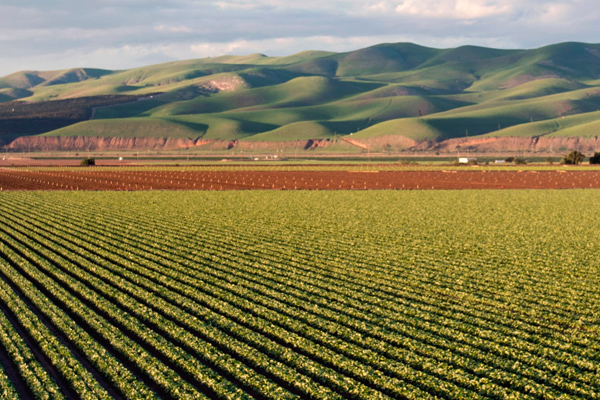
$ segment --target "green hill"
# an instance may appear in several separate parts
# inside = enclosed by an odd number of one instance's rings
[[[120,71],[80,68],[58,71],[22,71],[0,78],[0,137],[39,134],[50,136],[109,136],[261,141],[285,141],[336,138],[352,134],[356,141],[397,135],[417,141],[439,141],[464,137],[534,137],[539,136],[588,138],[598,136],[600,101],[600,44],[562,43],[531,50],[506,50],[467,46],[450,49],[435,49],[408,43],[386,43],[358,50],[342,53],[307,51],[284,57],[270,57],[260,54],[218,57],[172,62]],[[63,117],[72,114],[84,116],[70,119]],[[11,111],[19,109],[18,122]],[[58,107],[39,107],[47,103]]]

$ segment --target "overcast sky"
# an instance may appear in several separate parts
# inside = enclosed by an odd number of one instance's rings
[[[306,50],[348,51],[384,42],[411,42],[437,48],[446,48],[469,44],[501,48],[533,48],[564,41],[599,42],[600,8],[596,0],[236,0],[0,0],[0,76],[21,70],[48,70],[82,67],[121,69],[168,61],[230,54],[243,55],[257,52],[272,56],[287,55]]]

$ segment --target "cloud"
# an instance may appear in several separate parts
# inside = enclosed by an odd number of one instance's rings
[[[216,7],[225,10],[248,10],[252,9],[261,10],[308,10],[316,12],[329,11],[334,10],[338,13],[346,13],[363,8],[364,2],[360,0],[331,0],[327,1],[317,0],[306,0],[298,2],[293,2],[281,0],[219,0],[212,3]]]
[[[495,47],[530,48],[568,40],[595,42],[600,14],[596,0],[307,0],[296,2],[284,0],[92,0],[86,1],[64,0],[53,2],[42,0],[3,0],[0,6],[0,75],[24,69],[53,69],[80,66],[122,68],[139,65],[140,60],[181,59],[229,54],[263,53],[269,55],[286,55],[303,50],[347,51],[383,42],[410,41],[432,47],[448,47],[469,44]]]
[[[445,1],[423,0],[405,0],[396,6],[395,10],[398,14],[429,18],[473,19],[484,18],[492,16],[505,15],[514,11],[514,5],[509,1],[503,1],[501,5],[497,1],[479,0],[459,0]]]
[[[254,41],[252,44],[245,40],[239,40],[227,43],[204,43],[194,44],[190,46],[191,52],[201,57],[207,57],[219,54],[230,54],[235,53],[236,50],[243,49],[247,52],[254,53],[253,49],[260,48],[262,43],[259,41]]]
[[[572,11],[572,5],[570,4],[552,3],[545,6],[542,11],[537,18],[538,22],[549,23],[553,23],[560,22],[564,21],[565,17],[569,17]]]
[[[239,9],[243,10],[260,8],[264,7],[264,2],[256,1],[257,2],[249,1],[218,1],[213,3],[217,7],[224,10]]]
[[[169,32],[182,33],[180,32],[187,33],[191,33],[195,32],[195,30],[189,27],[185,26],[173,26],[159,25],[154,28],[156,31],[161,32]]]
[[[386,3],[388,2],[382,1],[381,2],[370,4],[365,5],[364,9],[368,12],[381,13],[383,13],[388,12],[389,8],[389,4]]]

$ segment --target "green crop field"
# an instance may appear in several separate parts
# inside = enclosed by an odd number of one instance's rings
[[[600,241],[597,234],[600,194],[598,190],[464,191],[208,192],[0,192],[0,398],[105,399],[283,398],[324,399],[545,399],[600,399]]]

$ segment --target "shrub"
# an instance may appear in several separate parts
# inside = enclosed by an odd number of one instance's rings
[[[523,159],[524,158],[515,157],[514,159],[514,163],[517,164],[522,165],[527,164],[527,160]]]
[[[600,152],[595,152],[593,156],[591,156],[589,161],[591,165],[592,164],[600,164]]]
[[[573,165],[577,165],[581,163],[584,159],[585,155],[580,152],[576,150],[573,150],[562,158],[561,163],[562,164]]]
[[[84,158],[80,163],[80,165],[85,166],[94,166],[95,164],[95,159],[93,158]]]

